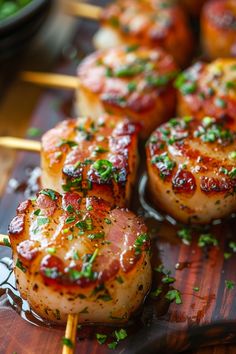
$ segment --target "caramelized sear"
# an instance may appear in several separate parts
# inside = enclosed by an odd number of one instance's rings
[[[191,115],[201,119],[205,116],[212,116],[218,119],[219,121],[224,120],[235,130],[236,114],[236,59],[231,59],[218,59],[209,64],[203,63],[197,63],[187,70],[180,74],[176,81],[176,85],[178,88],[178,113],[180,116]]]
[[[220,124],[215,118],[209,117],[204,117],[202,121],[187,116],[181,119],[173,119],[160,127],[153,133],[148,142],[147,147],[147,165],[148,169],[150,193],[156,206],[161,208],[173,217],[185,223],[208,223],[215,219],[222,218],[236,211],[236,169],[235,165],[236,159],[236,134],[226,126],[223,121]]]
[[[101,26],[94,39],[95,46],[99,49],[109,48],[124,44],[129,45],[138,43],[153,48],[160,46],[168,51],[175,59],[179,65],[186,65],[191,57],[193,44],[191,31],[189,27],[187,19],[184,12],[180,6],[170,0],[119,0],[114,3],[106,7],[101,16]]]
[[[75,191],[79,192],[83,195],[102,197],[113,205],[121,206],[125,206],[129,203],[132,189],[135,179],[138,162],[137,151],[137,139],[138,127],[124,118],[113,116],[103,115],[95,122],[89,118],[81,118],[77,120],[67,120],[60,123],[53,129],[49,130],[42,138],[41,165],[42,165],[42,187],[54,189],[60,192]]]
[[[236,57],[236,4],[235,0],[211,0],[206,3],[203,9],[201,19],[201,35],[203,47],[205,53],[209,59],[215,59],[219,57]]]
[[[108,203],[100,198],[92,197],[82,198],[77,192],[69,192],[62,195],[50,189],[44,189],[39,192],[35,200],[29,200],[20,204],[17,210],[17,215],[12,221],[9,227],[9,235],[13,252],[14,268],[18,288],[23,298],[27,300],[34,311],[45,319],[53,322],[64,323],[69,313],[79,313],[79,321],[96,323],[121,322],[127,321],[132,313],[141,305],[151,283],[151,272],[149,250],[150,245],[146,227],[141,219],[126,209],[114,208]]]
[[[177,67],[171,56],[161,49],[149,49],[135,46],[121,47],[95,52],[87,57],[80,65],[78,71],[78,76],[80,81],[80,85],[78,93],[78,109],[85,115],[89,115],[95,118],[105,112],[107,112],[121,116],[126,115],[133,122],[140,124],[142,128],[141,134],[144,138],[149,136],[152,131],[160,124],[174,115],[176,103],[176,91],[173,87],[172,83],[177,73]]]

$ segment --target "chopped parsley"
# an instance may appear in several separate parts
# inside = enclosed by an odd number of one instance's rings
[[[158,287],[158,288],[150,293],[150,295],[154,297],[158,297],[162,292],[162,288],[160,287]]]
[[[235,254],[236,251],[236,242],[232,241],[229,243],[229,246]]]
[[[97,171],[98,175],[101,179],[106,181],[106,180],[110,178],[112,173],[113,168],[113,164],[110,161],[106,160],[98,160],[92,165],[92,169],[93,168]]]
[[[75,226],[84,231],[88,230],[89,231],[93,230],[93,228],[94,228],[92,219],[88,217],[89,218],[87,218],[84,220],[82,220],[76,223]]]
[[[42,133],[42,130],[39,128],[34,127],[30,127],[27,131],[27,136],[29,137],[33,137],[31,138],[35,137],[39,137]]]
[[[145,233],[141,234],[140,234],[135,241],[134,245],[135,249],[135,254],[138,255],[142,253],[142,247],[148,240],[148,235]]]
[[[127,53],[135,51],[139,48],[139,45],[137,44],[133,44],[131,45],[130,45],[126,47],[126,51]]]
[[[67,145],[72,148],[73,147],[78,146],[78,144],[74,141],[64,139],[60,139],[62,140],[56,145],[59,147],[64,146],[62,145]]]
[[[224,259],[227,260],[231,258],[232,257],[232,253],[226,252],[224,254]]]
[[[191,80],[191,79],[187,73],[181,73],[177,78],[175,82],[175,87],[179,89],[183,95],[186,95],[195,93],[197,89],[197,85],[195,81]]]
[[[182,300],[181,295],[179,290],[173,289],[174,290],[169,290],[165,296],[166,299],[172,302],[173,301],[175,301],[176,304],[182,304]]]
[[[177,232],[177,234],[181,239],[184,244],[189,245],[191,244],[192,238],[191,231],[190,229],[185,227],[185,228],[182,229]]]
[[[105,343],[107,339],[107,335],[98,333],[96,333],[96,338],[99,344],[101,345]]]
[[[235,285],[235,282],[230,280],[225,280],[225,284],[226,288],[230,290],[234,289]]]
[[[157,164],[161,163],[163,165],[164,169],[164,171],[162,167],[161,169],[160,176],[161,178],[165,178],[166,176],[165,170],[170,171],[172,171],[176,165],[175,161],[172,161],[168,155],[167,152],[163,153],[164,154],[154,156],[151,162],[153,164]]]
[[[134,82],[130,82],[127,84],[127,88],[129,93],[134,92],[137,88],[137,84]]]
[[[100,146],[98,146],[93,150],[97,153],[103,153],[108,152],[108,149],[106,149]]]
[[[39,192],[39,194],[43,194],[47,196],[51,199],[55,201],[57,198],[56,192],[50,189],[45,189],[47,190],[43,190]]]
[[[73,213],[75,211],[72,205],[68,205],[66,209],[67,212],[69,213]]]
[[[49,254],[55,254],[56,252],[56,248],[54,247],[49,247],[46,249]]]
[[[66,225],[67,224],[71,223],[75,221],[75,217],[73,216],[69,216],[65,221]]]
[[[17,267],[25,273],[26,273],[26,269],[23,265],[19,258],[18,258],[16,262],[16,267]]]
[[[166,276],[162,278],[162,283],[167,284],[171,284],[175,282],[177,280],[173,277],[170,277],[168,273]]]
[[[228,154],[229,159],[235,160],[236,158],[236,151],[233,151]]]
[[[121,276],[117,276],[116,279],[117,282],[121,284],[125,282],[124,281],[122,277]]]
[[[118,342],[119,341],[124,340],[127,336],[127,334],[126,330],[121,328],[120,330],[115,330],[114,334]]]
[[[92,255],[89,255],[89,259],[85,262],[84,261],[82,269],[83,270],[79,271],[78,270],[73,268],[69,270],[69,273],[71,280],[75,281],[82,278],[86,278],[92,280],[96,279],[96,272],[95,274],[92,270],[93,263],[98,253],[98,249],[96,249]]]
[[[6,247],[11,247],[11,245],[8,238],[6,236],[4,239],[3,237],[3,242]]]
[[[70,348],[73,348],[74,346],[73,341],[72,343],[71,339],[64,337],[62,337],[62,341],[63,345],[64,345]]]
[[[105,234],[104,232],[98,232],[100,233],[89,234],[87,237],[92,240],[100,239],[104,238]]]
[[[114,341],[110,343],[109,342],[108,347],[109,349],[113,349],[113,350],[117,347],[118,343]]]
[[[45,217],[41,217],[37,218],[37,225],[38,227],[48,224],[50,222],[49,218]]]
[[[36,209],[38,210],[34,211],[34,215],[39,216],[39,215],[41,211],[41,209]]]
[[[104,218],[105,223],[107,224],[111,224],[112,223],[110,219],[106,218]]]
[[[214,101],[216,106],[222,108],[226,108],[227,104],[226,101],[221,98],[217,97],[219,98],[214,99],[216,100]]]
[[[88,311],[88,307],[86,307],[79,312],[81,314],[85,314],[90,313]]]
[[[198,246],[201,247],[212,246],[216,246],[218,245],[218,241],[212,234],[208,233],[209,234],[204,234],[200,235],[198,242]]]

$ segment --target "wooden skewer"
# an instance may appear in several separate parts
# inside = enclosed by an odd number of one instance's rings
[[[75,347],[76,343],[76,338],[77,328],[79,317],[77,314],[69,314],[67,320],[67,322],[65,334],[65,338],[68,339],[69,344],[67,345],[65,344],[63,345],[62,354],[73,354],[74,352]],[[10,247],[10,240],[8,235],[0,234],[0,245]]]
[[[63,347],[62,354],[73,354],[76,344],[76,339],[77,327],[79,318],[78,314],[69,314],[67,320],[67,324],[65,334],[65,339],[68,339],[70,344],[71,345],[68,345],[64,344]]]
[[[101,7],[89,4],[79,2],[71,1],[67,1],[66,6],[65,4],[65,9],[67,13],[74,16],[78,16],[83,17],[94,20],[99,20],[100,17],[102,12],[103,11]]]
[[[37,141],[30,140],[12,137],[0,137],[0,146],[3,147],[15,149],[20,150],[22,150],[34,152],[40,152],[41,150],[41,143]]]
[[[20,77],[23,81],[37,84],[41,86],[55,88],[70,89],[68,90],[74,89],[78,89],[79,85],[79,80],[77,77],[65,75],[57,74],[42,73],[36,72],[27,72],[27,71],[21,73]]]

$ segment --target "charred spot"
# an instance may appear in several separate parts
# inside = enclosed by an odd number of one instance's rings
[[[142,291],[143,289],[143,284],[140,284],[138,288],[139,291]]]
[[[196,182],[194,176],[191,172],[184,170],[180,169],[180,171],[179,169],[174,177],[173,176],[172,183],[172,187],[175,193],[185,193],[192,194],[195,192],[196,188]]]
[[[34,284],[33,287],[33,291],[37,292],[39,287],[37,284]]]

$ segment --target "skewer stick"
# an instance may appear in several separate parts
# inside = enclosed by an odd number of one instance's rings
[[[69,314],[67,320],[67,324],[65,334],[65,339],[68,339],[70,344],[72,345],[72,346],[64,344],[63,347],[62,354],[73,354],[74,352],[75,347],[76,343],[76,339],[77,327],[79,318],[78,314]]]
[[[27,71],[21,73],[20,77],[22,81],[28,82],[40,85],[41,86],[53,88],[72,89],[77,89],[79,86],[79,80],[77,77],[73,76],[64,75],[58,74],[54,74],[35,72],[27,72]]]
[[[0,245],[10,247],[10,240],[8,235],[0,234]]]
[[[41,143],[37,141],[30,140],[12,137],[0,137],[0,147],[12,148],[13,149],[29,151],[34,152],[40,152],[41,150]]]
[[[93,20],[99,20],[100,17],[102,12],[102,8],[98,6],[93,5],[79,2],[76,3],[75,1],[69,1],[65,6],[65,8],[68,14],[75,16],[85,17],[85,18]]]

